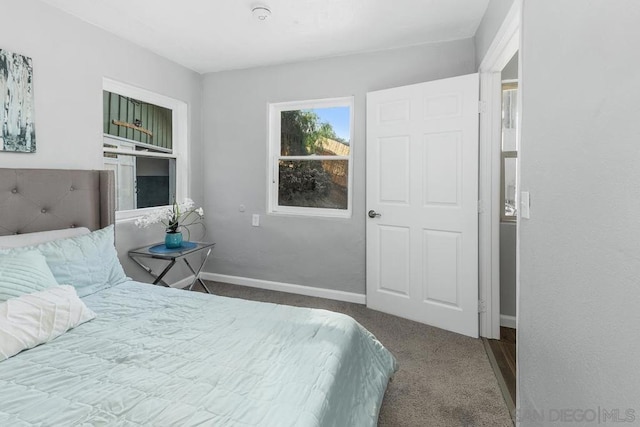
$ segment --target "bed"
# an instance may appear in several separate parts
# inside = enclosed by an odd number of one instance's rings
[[[0,425],[120,425],[131,426],[164,425],[269,426],[375,426],[387,382],[397,368],[395,359],[368,331],[348,316],[327,311],[256,302],[154,286],[123,279],[118,284],[94,288],[75,287],[83,302],[96,316],[52,340],[0,362]],[[103,171],[61,171],[0,169],[0,235],[84,226],[98,234],[113,222],[113,176]],[[68,215],[61,212],[73,206]]]

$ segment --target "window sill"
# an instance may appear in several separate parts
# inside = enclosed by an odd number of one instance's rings
[[[297,209],[295,208],[279,207],[278,210],[271,210],[267,212],[269,215],[280,216],[305,217],[310,218],[346,219],[350,219],[353,213],[349,210],[318,209],[310,208]]]
[[[116,223],[120,222],[133,221],[159,209],[169,209],[172,207],[169,205],[165,206],[161,206],[122,211],[116,211],[115,214]]]

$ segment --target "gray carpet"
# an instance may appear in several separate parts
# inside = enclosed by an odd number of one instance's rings
[[[352,317],[374,334],[396,357],[401,367],[389,384],[380,413],[379,426],[408,427],[470,426],[513,427],[512,422],[481,341],[369,309],[362,305],[214,282],[206,282],[212,292],[218,295],[304,307],[320,308],[346,314]]]

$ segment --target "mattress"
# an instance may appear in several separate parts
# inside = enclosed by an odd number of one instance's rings
[[[396,369],[396,360],[370,333],[349,316],[327,311],[248,301],[154,286],[135,282],[127,282],[83,298],[84,302],[97,313],[97,318],[74,329],[51,342],[21,353],[0,363],[0,425],[14,426],[51,425],[92,425],[153,426],[186,425],[245,426],[375,426],[388,380]]]

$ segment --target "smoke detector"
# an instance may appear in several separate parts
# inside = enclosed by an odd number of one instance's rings
[[[271,15],[271,11],[268,7],[264,6],[256,6],[252,8],[252,13],[255,18],[260,21],[266,21]]]

